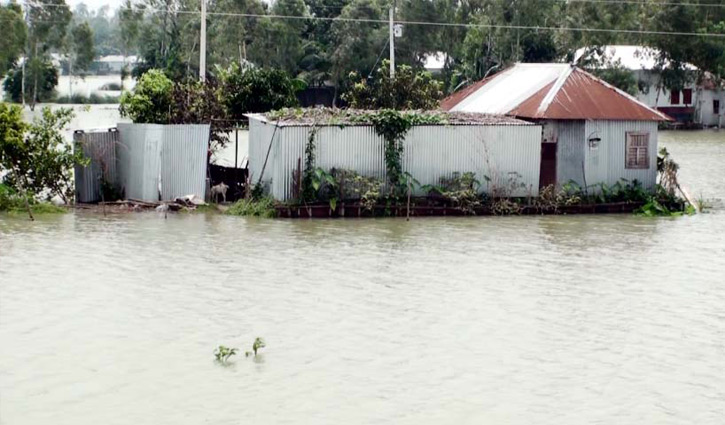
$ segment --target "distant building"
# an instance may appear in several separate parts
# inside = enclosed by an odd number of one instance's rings
[[[565,184],[572,181],[583,187],[592,187],[600,184],[613,185],[622,179],[637,180],[650,190],[655,186],[657,170],[657,143],[659,122],[671,120],[667,115],[648,106],[635,98],[571,64],[517,64],[493,76],[489,77],[453,94],[441,103],[441,109],[453,112],[503,114],[542,125],[539,187]]]
[[[583,60],[592,59],[595,66],[604,69],[608,67],[621,66],[632,71],[638,81],[640,89],[636,97],[644,103],[665,113],[674,118],[679,122],[700,124],[704,126],[722,126],[725,122],[722,117],[725,112],[725,91],[722,84],[718,82],[708,73],[701,73],[694,65],[686,64],[685,68],[690,77],[690,81],[680,90],[671,91],[661,86],[662,78],[661,73],[662,65],[667,66],[668,64],[658,64],[659,50],[641,46],[612,45],[602,47],[603,54],[589,53],[591,49],[583,48],[578,50],[575,57],[575,62],[579,63]]]
[[[448,57],[447,53],[441,52],[434,52],[423,55],[423,65],[424,69],[434,75],[441,74],[445,67]]]
[[[123,55],[111,55],[98,58],[94,63],[94,65],[99,75],[114,74],[121,74],[123,67],[128,65],[129,71],[133,70],[139,62],[139,58],[136,56],[125,56],[125,60]]]

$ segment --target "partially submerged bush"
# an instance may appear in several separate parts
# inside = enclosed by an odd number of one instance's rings
[[[263,197],[258,199],[242,199],[233,204],[226,212],[227,215],[260,217],[267,218],[273,218],[277,216],[274,199],[267,197]]]
[[[19,213],[27,213],[26,199],[19,195],[10,187],[0,183],[0,212]],[[48,202],[38,202],[33,197],[28,197],[27,202],[33,214],[45,214],[66,213],[65,209],[52,204]]]

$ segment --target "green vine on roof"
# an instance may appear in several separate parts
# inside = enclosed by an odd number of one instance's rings
[[[315,152],[316,148],[315,143],[317,129],[314,125],[311,131],[310,131],[305,149],[305,165],[302,183],[302,201],[311,202],[316,198],[317,192],[314,187],[315,169],[315,165],[316,157]]]

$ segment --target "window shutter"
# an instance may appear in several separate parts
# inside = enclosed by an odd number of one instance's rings
[[[649,133],[643,132],[627,132],[626,135],[625,158],[625,168],[632,169],[649,169]]]

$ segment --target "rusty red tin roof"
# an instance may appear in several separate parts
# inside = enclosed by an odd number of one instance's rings
[[[480,82],[475,88],[466,92],[465,96],[454,94],[442,103],[444,109],[452,111],[499,113],[522,118],[535,119],[590,119],[613,120],[662,121],[672,120],[666,114],[649,107],[633,97],[598,78],[580,69],[567,64],[518,64],[488,79]]]

